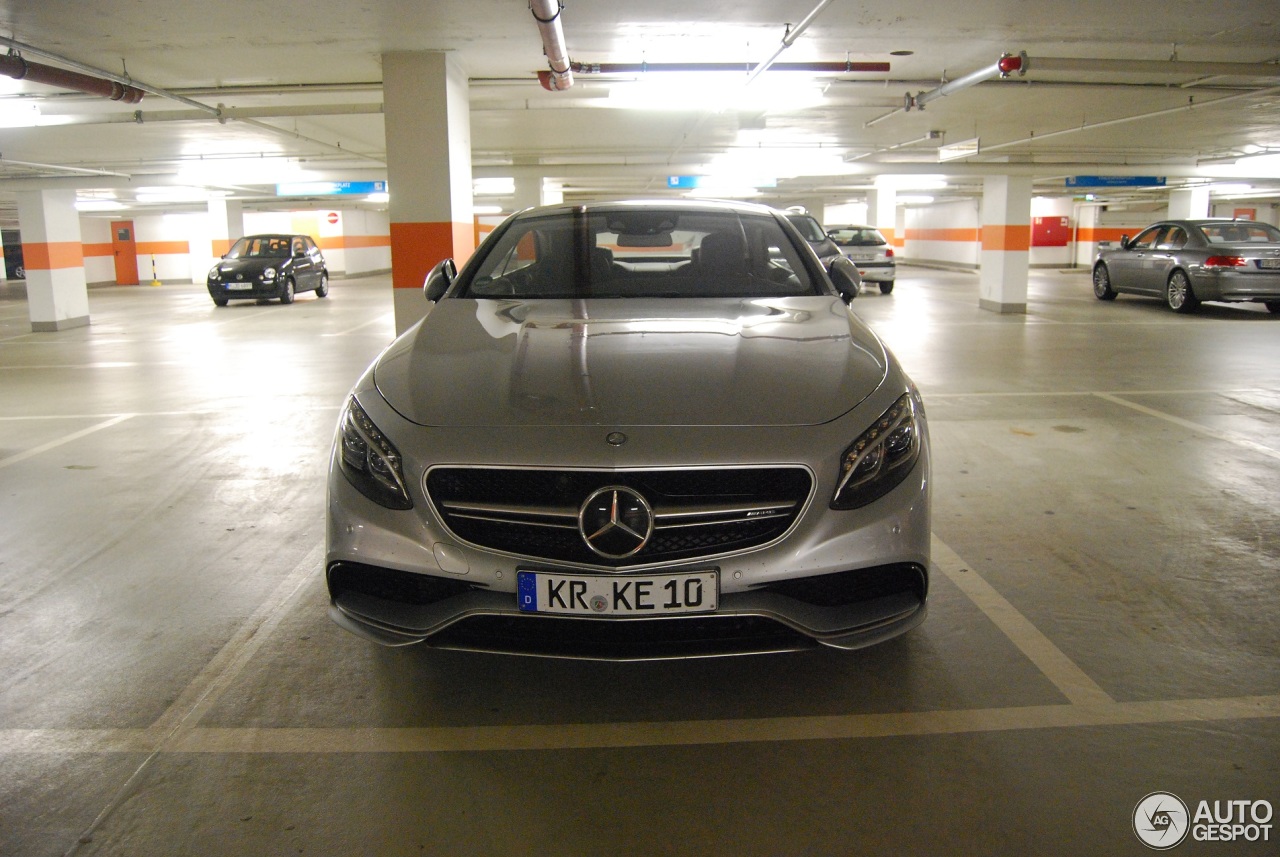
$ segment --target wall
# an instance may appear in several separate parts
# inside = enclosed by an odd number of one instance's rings
[[[212,231],[206,211],[113,218],[81,215],[80,221],[85,261],[86,282],[93,285],[116,284],[112,237],[112,223],[132,219],[137,246],[139,283],[146,284],[151,282],[204,284],[209,269],[217,260],[212,248]],[[329,269],[334,276],[353,276],[390,271],[389,219],[385,211],[344,210],[284,212],[244,212],[244,234],[276,232],[309,234],[315,238],[325,255]]]
[[[902,254],[903,261],[976,270],[979,266],[981,250],[980,237],[980,200],[963,200],[920,207],[905,208],[904,228],[905,238]]]

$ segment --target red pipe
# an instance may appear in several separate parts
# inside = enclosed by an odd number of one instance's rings
[[[144,91],[136,87],[51,66],[29,62],[17,55],[0,55],[0,73],[13,78],[73,90],[130,104],[139,103],[145,95]]]

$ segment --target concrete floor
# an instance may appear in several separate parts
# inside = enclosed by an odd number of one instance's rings
[[[1168,790],[1187,802],[1280,799],[1280,319],[1258,308],[1207,305],[1198,317],[1177,317],[1153,300],[1094,301],[1085,273],[1032,272],[1028,315],[1000,316],[978,310],[977,275],[904,268],[893,296],[866,293],[854,306],[891,344],[925,394],[935,445],[935,562],[930,619],[918,630],[873,650],[634,665],[566,662],[374,647],[329,623],[322,577],[324,470],[337,410],[348,387],[393,332],[388,277],[335,282],[329,299],[215,309],[200,286],[92,289],[91,327],[32,335],[20,287],[0,288],[0,855],[546,855],[1143,854],[1132,813],[1145,794]],[[1183,842],[1175,854],[1280,854],[1275,829],[1267,842]]]

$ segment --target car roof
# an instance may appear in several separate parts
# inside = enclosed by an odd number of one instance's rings
[[[524,217],[574,213],[605,213],[650,208],[696,212],[732,212],[757,215],[763,214],[776,215],[785,214],[762,204],[722,200],[702,199],[665,199],[655,198],[551,205],[530,208],[517,212],[516,216]]]

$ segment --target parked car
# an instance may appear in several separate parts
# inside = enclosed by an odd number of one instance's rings
[[[855,284],[836,271],[830,278],[780,211],[749,204],[662,200],[545,207],[515,214],[498,226],[460,270],[445,259],[426,277],[427,316],[396,339],[356,383],[339,417],[328,476],[326,577],[334,621],[376,643],[603,659],[651,659],[783,651],[820,646],[853,649],[900,635],[924,620],[929,580],[930,522],[929,440],[921,396],[882,342],[847,306]]]
[[[829,274],[834,266],[842,268],[842,276],[855,278],[858,283],[858,292],[861,290],[862,278],[855,264],[845,264],[844,257],[840,250],[828,235],[819,221],[800,207],[788,208],[785,214],[786,218],[811,247]]]
[[[1280,313],[1280,231],[1268,224],[1241,220],[1207,219],[1162,221],[1147,228],[1131,239],[1123,235],[1119,247],[1100,250],[1093,268],[1093,290],[1099,300],[1113,300],[1119,292],[1162,297],[1170,308],[1181,313],[1195,312],[1202,301],[1262,302],[1271,313]]]
[[[314,291],[318,297],[325,298],[329,293],[328,274],[323,255],[313,239],[308,235],[265,234],[242,237],[235,242],[229,251],[208,273],[206,286],[216,306],[226,306],[230,300],[245,299],[259,300],[277,298],[284,304],[292,303],[297,292]]]
[[[896,275],[896,262],[893,249],[882,233],[874,227],[863,225],[840,225],[828,227],[828,235],[844,255],[856,265],[863,280],[878,284],[882,294],[889,294],[893,291]]]

